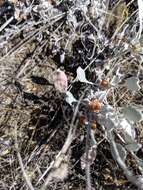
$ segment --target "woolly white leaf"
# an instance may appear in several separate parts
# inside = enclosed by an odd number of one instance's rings
[[[100,124],[100,125],[104,126],[107,130],[111,130],[113,128],[118,128],[119,122],[118,124],[118,119],[113,112],[112,108],[110,109],[111,108],[106,108],[104,105],[101,111],[101,114],[98,115],[98,121]]]
[[[90,82],[86,79],[85,72],[81,67],[78,67],[77,70],[77,79],[81,82],[90,84],[94,84]]]
[[[66,95],[66,102],[70,104],[71,106],[73,102],[77,102],[77,101],[69,90],[68,92],[67,90]]]
[[[107,102],[107,91],[99,91],[95,92],[94,96],[100,101],[103,102],[103,101]]]
[[[131,122],[130,124],[127,119],[123,118],[125,119],[120,120],[120,125],[119,126],[123,129],[125,141],[129,143],[133,143],[134,141],[135,135],[135,131],[132,125],[131,126]]]
[[[121,69],[118,68],[116,72],[116,75],[114,75],[110,83],[111,85],[116,86],[117,86],[120,81],[122,80],[123,74],[122,74],[118,71]]]
[[[135,142],[135,143],[130,144],[126,145],[126,148],[130,151],[136,152],[140,149],[142,145],[138,143]]]
[[[130,77],[132,78],[128,78],[126,82],[126,83],[128,90],[137,91],[140,89],[139,82],[138,78],[136,77]]]
[[[128,121],[133,122],[140,122],[138,121],[142,120],[142,115],[141,111],[140,111],[136,109],[132,106],[129,106],[123,109],[124,118],[125,117]]]
[[[101,112],[104,114],[108,113],[113,112],[114,108],[113,110],[113,107],[107,104],[108,105],[103,105],[102,108]]]
[[[120,156],[123,161],[125,161],[127,154],[126,150],[125,149],[121,144],[117,143],[116,142],[116,146]],[[115,155],[114,151],[111,145],[111,153],[115,161],[116,160],[118,159],[115,157]]]

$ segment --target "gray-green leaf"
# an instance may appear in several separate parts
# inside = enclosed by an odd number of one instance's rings
[[[124,117],[129,121],[134,122],[140,122],[138,121],[142,120],[142,112],[141,111],[136,109],[132,106],[127,106],[129,107],[125,107],[123,110]]]
[[[127,154],[126,150],[125,149],[121,144],[117,143],[116,142],[116,147],[119,154],[122,160],[125,161]],[[116,160],[118,159],[115,157],[114,149],[113,149],[111,145],[111,153],[115,161]]]
[[[134,142],[134,143],[126,145],[126,148],[130,151],[136,152],[140,149],[142,145],[138,143]]]
[[[139,80],[137,77],[131,77],[127,79],[126,83],[128,90],[137,91],[140,89]]]

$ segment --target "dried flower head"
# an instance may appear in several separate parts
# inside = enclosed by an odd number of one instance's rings
[[[85,116],[81,115],[79,118],[79,123],[81,126],[85,124],[86,120]]]
[[[107,80],[103,79],[102,79],[100,83],[100,86],[104,88],[107,88],[109,83],[108,82]]]
[[[102,105],[100,101],[96,99],[94,99],[90,101],[88,107],[89,105],[89,109],[92,113],[93,112],[99,113],[101,109]]]
[[[91,129],[94,130],[95,130],[97,126],[96,123],[97,122],[92,122],[91,125]]]

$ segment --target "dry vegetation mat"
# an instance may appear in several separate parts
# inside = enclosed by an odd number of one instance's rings
[[[143,0],[28,0],[0,0],[0,190],[69,190],[118,190],[125,189],[132,190],[143,189],[143,70]]]

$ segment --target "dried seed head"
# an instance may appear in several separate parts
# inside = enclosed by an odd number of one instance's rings
[[[96,123],[97,122],[92,122],[91,125],[91,129],[94,130],[95,130],[97,126]]]
[[[103,79],[102,81],[101,79],[100,86],[106,88],[107,88],[109,83],[108,82],[107,80]]]
[[[96,99],[92,100],[89,102],[89,110],[93,112],[99,113],[101,109],[102,105],[100,101]]]
[[[85,116],[81,115],[79,118],[79,123],[81,126],[85,124],[86,120]]]

